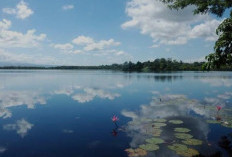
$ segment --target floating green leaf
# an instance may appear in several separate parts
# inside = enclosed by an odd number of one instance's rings
[[[152,122],[152,119],[145,118],[141,118],[141,121],[144,122]]]
[[[157,137],[161,135],[162,131],[163,130],[155,128],[152,132],[152,135]]]
[[[175,133],[175,137],[181,139],[189,139],[193,137],[192,135],[184,133]]]
[[[169,123],[176,124],[182,124],[184,122],[180,120],[169,120]]]
[[[194,156],[199,155],[199,152],[197,150],[190,148],[189,149],[186,145],[178,144],[174,144],[170,146],[167,147],[170,149],[176,152],[176,154],[181,155],[179,156],[190,157]]]
[[[232,128],[232,122],[230,122],[224,123],[226,122],[222,123],[222,126],[230,128]]]
[[[153,137],[155,138],[146,139],[145,141],[152,144],[160,144],[164,143],[164,140],[160,138],[157,138]]]
[[[124,150],[126,151],[129,157],[145,156],[147,155],[147,151],[143,149],[140,148],[134,149],[131,148],[129,149]]]
[[[185,143],[183,144],[192,145],[202,145],[202,141],[197,139],[187,139],[181,142]]]
[[[175,128],[174,131],[177,132],[186,133],[192,131],[190,129],[186,128]]]
[[[168,124],[162,123],[152,123],[152,127],[154,128],[158,128],[166,126]]]
[[[167,121],[166,119],[155,119],[154,121],[156,122],[163,123]]]
[[[159,149],[159,146],[154,144],[149,144],[151,143],[147,144],[143,144],[138,147],[147,151],[154,151]]]
[[[208,120],[205,122],[212,124],[219,124],[221,122],[214,120]]]

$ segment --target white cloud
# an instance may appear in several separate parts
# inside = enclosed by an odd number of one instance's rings
[[[71,41],[74,42],[72,43],[79,45],[84,45],[94,43],[94,41],[91,37],[83,36],[79,36]]]
[[[179,11],[174,10],[170,10],[166,5],[161,2],[157,0],[132,0],[127,3],[126,12],[131,19],[120,26],[124,29],[134,27],[139,28],[142,34],[149,35],[153,39],[154,45],[151,47],[156,47],[161,44],[172,45],[185,44],[188,40],[201,37],[208,41],[212,41],[217,39],[217,36],[215,35],[215,31],[217,27],[221,21],[213,19],[208,15],[196,15],[194,16],[192,12],[194,8],[191,6]]]
[[[21,63],[36,64],[41,65],[42,63],[42,65],[46,64],[53,65],[57,65],[57,60],[51,57],[47,56],[40,55],[25,54],[24,53],[18,54],[10,52],[0,49],[0,62],[7,62],[15,64]],[[39,58],[41,59],[38,59]]]
[[[0,107],[5,108],[7,108],[16,106],[27,105],[28,108],[34,108],[35,104],[46,104],[46,100],[36,92],[26,91],[7,91],[3,92],[0,92],[0,101],[1,99]]]
[[[0,149],[0,153],[2,153],[6,151],[7,149],[6,148],[1,146]]]
[[[90,37],[84,36],[79,36],[71,41],[73,42],[73,43],[77,45],[83,45],[84,47],[83,49],[86,51],[91,51],[102,50],[109,47],[115,46],[119,46],[120,44],[120,42],[117,42],[113,39],[106,40],[94,41],[94,39]]]
[[[34,125],[30,123],[24,119],[20,119],[22,120],[17,120],[15,124],[7,124],[3,126],[3,129],[8,130],[16,130],[17,134],[18,134],[22,137],[24,137],[27,133],[30,129],[31,130]]]
[[[22,19],[28,18],[30,16],[34,13],[28,6],[28,4],[23,1],[21,1],[17,4],[16,8],[3,8],[3,10],[2,11],[7,14],[14,15],[16,15],[17,18]]]
[[[3,47],[17,47],[24,48],[31,47],[35,47],[39,45],[39,42],[43,41],[46,37],[46,34],[42,34],[36,35],[36,30],[34,29],[28,30],[24,35],[23,33],[9,30],[9,29],[11,25],[11,21],[4,19],[1,21],[0,22],[0,48]]]
[[[84,88],[84,92],[86,93],[81,94],[77,94],[72,96],[73,99],[78,101],[80,103],[84,103],[92,101],[95,97],[99,97],[99,98],[112,100],[120,96],[121,95],[117,93],[113,93],[107,92],[101,89],[88,88]]]
[[[102,50],[109,47],[114,46],[119,46],[120,44],[120,42],[113,41],[115,40],[114,39],[110,39],[108,40],[101,40],[98,42],[91,43],[86,45],[84,48],[85,51],[89,51]]]
[[[52,44],[51,46],[57,49],[60,49],[62,52],[67,53],[76,53],[74,54],[86,53],[91,52],[93,55],[98,56],[109,55],[120,56],[124,55],[125,56],[129,56],[126,52],[119,50],[112,49],[112,47],[116,47],[120,45],[121,43],[114,40],[115,39],[103,40],[95,41],[93,38],[86,36],[81,35],[72,40],[72,45],[71,43],[61,44]],[[76,47],[77,45],[79,49],[74,48]]]
[[[70,10],[74,9],[74,5],[65,5],[61,7],[63,8],[61,9],[66,10]]]
[[[11,21],[4,19],[1,21],[0,22],[0,31],[5,30],[9,28],[10,28],[11,24]]]

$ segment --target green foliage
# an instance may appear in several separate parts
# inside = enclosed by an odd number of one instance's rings
[[[168,4],[169,8],[174,9],[182,9],[190,5],[192,5],[196,6],[196,9],[194,10],[194,14],[197,14],[202,13],[200,14],[210,13],[214,14],[220,17],[222,16],[226,9],[228,9],[232,7],[232,1],[230,0],[160,0],[163,2]]]
[[[232,63],[232,12],[231,10],[230,16],[222,22],[219,26],[216,31],[216,34],[219,35],[219,39],[216,42],[214,48],[214,53],[209,54],[206,58],[208,62],[203,65],[203,69],[207,70],[212,69],[218,69],[222,67],[231,67]],[[232,1],[230,0],[160,0],[165,3],[169,6],[170,9],[182,9],[190,5],[193,5],[197,8],[193,11],[194,13],[195,14],[204,14],[209,13],[214,14],[217,16],[221,17],[227,9],[231,9],[232,5]]]
[[[177,132],[186,133],[192,131],[190,129],[186,128],[175,128],[174,131]]]

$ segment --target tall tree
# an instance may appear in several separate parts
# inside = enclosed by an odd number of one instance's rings
[[[170,9],[175,9],[177,10],[182,9],[190,5],[193,5],[197,8],[194,10],[194,14],[203,14],[210,13],[215,15],[219,17],[223,16],[223,15],[226,10],[230,10],[230,16],[222,22],[219,26],[216,31],[216,34],[219,35],[219,39],[216,42],[214,48],[214,53],[209,54],[206,58],[208,62],[202,67],[205,69],[212,69],[219,68],[223,65],[232,65],[232,9],[231,11],[232,5],[232,0],[161,0],[162,2],[167,4]]]

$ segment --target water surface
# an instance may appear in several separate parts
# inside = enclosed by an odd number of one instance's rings
[[[177,151],[168,148],[174,144],[179,144],[186,145],[188,149],[195,150],[202,156],[209,156],[213,154],[217,156],[231,156],[231,144],[230,144],[232,129],[232,72],[188,72],[166,73],[126,73],[110,71],[54,70],[0,70],[0,156],[7,157],[93,157],[123,157],[132,156],[132,154],[124,150],[135,150],[147,143],[147,139],[156,138],[162,139],[163,143],[158,144],[159,150],[149,151],[140,156],[155,156],[159,157],[174,156],[179,156]],[[195,139],[199,140],[203,143],[199,145],[187,145],[183,143],[183,140],[176,137],[175,128],[186,128],[190,130],[188,133]],[[110,120],[115,114],[120,118],[116,125]],[[182,122],[181,124],[172,124],[170,120],[178,120]],[[156,127],[157,122],[165,124],[165,126]],[[219,111],[216,108],[217,104],[223,108]]]

